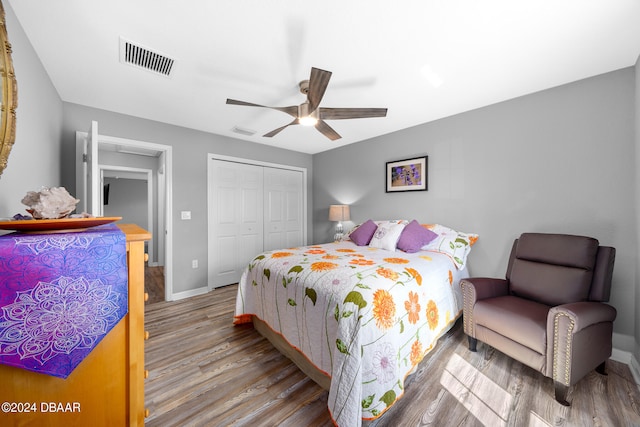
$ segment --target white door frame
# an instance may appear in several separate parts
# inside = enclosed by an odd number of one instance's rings
[[[153,190],[153,171],[149,169],[131,167],[107,165],[99,164],[100,175],[102,184],[104,187],[104,182],[105,172],[121,172],[126,175],[121,178],[132,179],[147,180],[147,222],[149,230],[154,230],[155,226],[153,212],[154,203]],[[155,260],[154,253],[154,245],[148,245],[147,251],[149,256],[149,266],[156,265],[158,264],[151,261]],[[100,192],[100,200],[101,216],[104,216],[104,192]]]
[[[172,190],[172,146],[167,145],[103,135],[99,135],[98,144],[113,144],[125,147],[153,150],[160,152],[157,176],[158,182],[158,205],[159,209],[158,222],[159,229],[164,225],[164,238],[158,240],[160,253],[162,253],[162,246],[164,246],[165,301],[173,301],[173,249]],[[82,188],[82,184],[78,185],[79,180],[84,179],[80,172],[83,168],[82,157],[82,140],[86,144],[87,132],[76,131],[76,159],[77,163],[76,174],[76,188]],[[86,192],[81,195],[81,202],[86,199]]]
[[[209,153],[207,155],[207,195],[208,211],[207,215],[208,233],[208,276],[208,290],[212,290],[213,287],[209,279],[213,273],[212,258],[211,254],[215,251],[214,244],[213,215],[213,207],[214,205],[212,184],[214,173],[214,167],[213,160],[219,160],[275,168],[298,171],[302,172],[303,182],[303,186],[302,190],[303,194],[303,214],[303,243],[308,245],[307,238],[307,228],[308,224],[307,217],[307,169],[305,168],[288,165],[272,163],[255,160]]]

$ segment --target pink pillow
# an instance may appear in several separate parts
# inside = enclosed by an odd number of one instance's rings
[[[349,237],[356,245],[360,246],[364,246],[368,245],[377,229],[377,225],[370,219],[355,229],[349,236]]]
[[[425,245],[435,239],[438,235],[419,224],[416,220],[413,220],[405,227],[401,234],[397,244],[397,248],[405,252],[410,253],[418,252]]]

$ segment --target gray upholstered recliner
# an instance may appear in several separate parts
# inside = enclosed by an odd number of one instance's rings
[[[555,399],[564,405],[569,405],[566,399],[569,388],[593,369],[605,375],[605,361],[611,356],[613,323],[617,314],[615,308],[604,303],[609,300],[616,248],[600,246],[598,240],[588,237],[558,234],[524,233],[513,244],[505,279],[483,278],[469,278],[461,282],[464,303],[463,312],[464,331],[468,335],[470,351],[476,351],[477,339],[555,380]]]

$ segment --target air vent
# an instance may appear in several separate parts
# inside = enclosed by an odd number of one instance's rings
[[[143,47],[120,37],[120,62],[145,69],[152,72],[166,76],[170,75],[172,68],[174,64],[174,60],[158,52],[155,52],[147,48]]]
[[[239,127],[238,126],[234,126],[232,129],[233,132],[247,136],[251,136],[255,134],[257,132],[256,131]]]

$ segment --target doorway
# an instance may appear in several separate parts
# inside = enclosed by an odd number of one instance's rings
[[[134,223],[147,230],[155,230],[154,199],[155,187],[153,170],[149,169],[103,165],[99,165],[101,181],[103,189],[101,196],[102,215],[109,217],[122,216],[122,223]],[[148,254],[148,259],[145,263],[145,291],[148,296],[147,304],[165,301],[165,285],[164,266],[159,263],[156,255],[157,251],[156,244],[153,239],[145,243],[145,253]]]
[[[154,235],[148,246],[149,261],[146,266],[154,268],[152,276],[155,283],[161,281],[162,300],[173,301],[172,270],[172,168],[172,147],[165,145],[102,135],[97,135],[97,123],[93,122],[91,131],[97,144],[97,160],[95,164],[99,169],[92,174],[88,173],[87,150],[89,132],[76,132],[76,197],[81,200],[77,210],[88,212],[92,211],[87,201],[97,199],[103,201],[105,195],[104,188],[105,173],[109,175],[130,172],[134,177],[141,178],[143,173],[148,183],[147,187],[149,203],[147,229]],[[96,183],[89,185],[88,180],[91,175],[97,176]],[[97,216],[103,214],[103,206],[100,202]],[[88,193],[97,193],[95,198]]]
[[[122,216],[122,223],[134,223],[147,230],[156,230],[154,208],[155,210],[155,186],[153,176],[153,170],[140,168],[106,165],[99,165],[101,182],[103,190],[101,194],[101,203],[102,211],[99,215],[106,216]],[[149,265],[154,266],[160,264],[157,255],[157,241],[153,239],[147,243],[145,251],[148,255]]]

